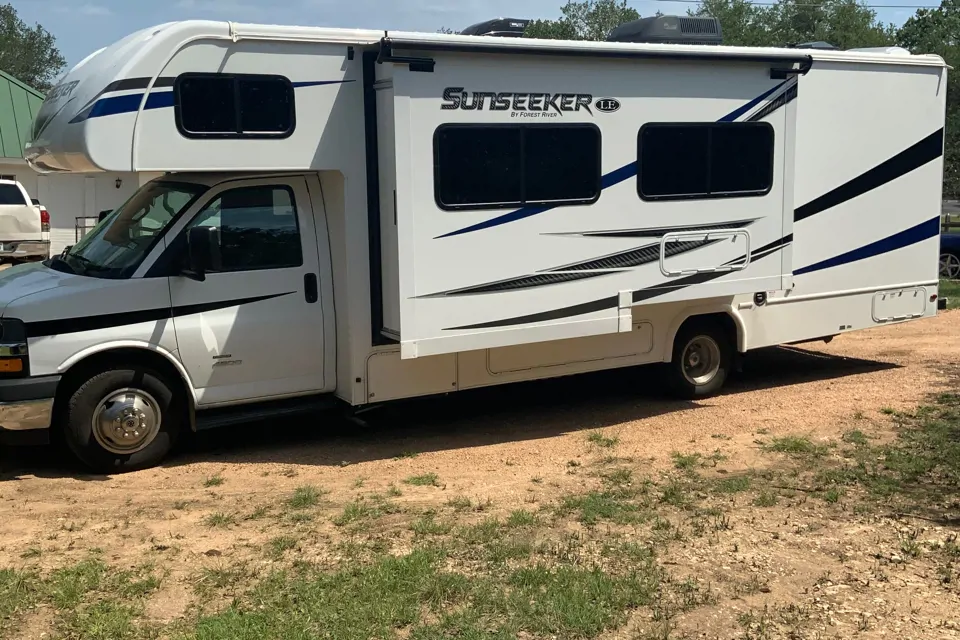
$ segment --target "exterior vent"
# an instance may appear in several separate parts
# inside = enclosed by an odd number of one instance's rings
[[[499,18],[472,25],[464,29],[459,33],[463,35],[509,37],[522,37],[525,29],[531,20],[526,19]]]
[[[720,22],[714,17],[654,16],[626,23],[613,29],[608,36],[607,41],[614,42],[696,44],[715,45],[722,44],[722,34]]]
[[[816,41],[814,42],[810,42],[788,45],[788,48],[808,49],[823,50],[839,50],[839,47],[823,41]]]
[[[692,17],[679,17],[680,30],[682,34],[694,34],[719,35],[720,31],[719,23],[715,18]]]

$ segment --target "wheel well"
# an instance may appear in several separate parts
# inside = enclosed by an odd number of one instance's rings
[[[98,372],[120,365],[149,367],[162,374],[184,394],[190,415],[190,424],[193,428],[193,398],[181,373],[167,358],[151,350],[136,348],[118,348],[90,355],[71,366],[63,376],[58,386],[53,408],[54,420],[58,421],[66,407],[70,396],[86,381]]]
[[[739,335],[737,323],[728,313],[722,312],[715,312],[706,314],[694,315],[687,317],[681,324],[674,335],[673,339],[676,340],[676,336],[686,327],[692,324],[707,323],[712,323],[718,326],[722,329],[734,351],[738,351],[739,339]],[[674,348],[671,345],[671,354]]]

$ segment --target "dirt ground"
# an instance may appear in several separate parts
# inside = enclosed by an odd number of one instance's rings
[[[837,441],[854,427],[878,439],[891,438],[890,413],[915,408],[935,393],[956,388],[960,354],[960,310],[927,320],[841,336],[832,342],[780,348],[750,354],[722,397],[691,403],[660,400],[652,371],[626,370],[498,388],[409,403],[370,412],[366,426],[322,416],[303,423],[271,423],[203,434],[161,468],[114,477],[81,475],[43,449],[4,450],[0,459],[0,567],[27,568],[42,573],[85,559],[96,548],[111,567],[132,568],[148,561],[163,569],[162,585],[146,603],[144,617],[160,625],[177,621],[198,608],[200,570],[244,563],[251,576],[260,574],[274,562],[261,551],[283,530],[296,534],[298,559],[320,563],[336,561],[337,543],[349,535],[334,523],[336,514],[360,495],[403,487],[394,500],[403,512],[389,518],[441,509],[455,496],[464,496],[494,515],[550,504],[562,496],[591,487],[603,458],[625,460],[648,475],[671,473],[678,467],[677,453],[698,454],[708,476],[771,469],[780,459],[763,452],[760,444],[778,436],[801,435],[813,442]],[[959,526],[879,512],[855,513],[843,499],[826,502],[793,490],[763,510],[735,495],[728,498],[729,518],[710,535],[671,545],[660,557],[677,581],[689,577],[723,597],[708,598],[662,625],[644,609],[603,638],[676,637],[874,637],[929,638],[960,637],[960,594],[955,583],[946,587],[922,552],[908,559],[902,551],[904,536],[932,549],[955,540]],[[307,521],[278,520],[290,495],[307,484],[324,492],[316,516]],[[6,632],[13,638],[51,637],[53,615],[41,605]],[[436,481],[413,487],[404,480],[435,473]],[[227,601],[244,588],[234,583],[216,596]]]

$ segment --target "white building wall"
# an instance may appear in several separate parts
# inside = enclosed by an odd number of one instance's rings
[[[89,218],[86,224],[92,225],[100,211],[115,208],[124,203],[142,184],[160,174],[114,173],[109,172],[90,174],[37,174],[24,161],[0,160],[0,175],[14,175],[32,197],[37,199],[49,210],[51,221],[51,252],[55,254],[78,241],[77,227],[85,224],[84,218]]]

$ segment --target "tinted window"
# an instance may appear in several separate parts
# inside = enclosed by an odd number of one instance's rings
[[[223,271],[238,271],[295,267],[302,265],[302,252],[293,193],[287,186],[241,188],[224,192],[207,206],[189,226],[219,228],[221,255]]]
[[[590,202],[600,194],[600,136],[598,128],[581,125],[542,126],[534,125],[493,126],[446,125],[438,129],[435,135],[435,169],[436,201],[444,209],[510,207],[547,202],[559,204]]]
[[[772,186],[774,133],[772,127],[765,123],[663,124],[644,125],[638,136],[638,190],[643,199],[700,198],[757,195],[765,194]]]
[[[238,84],[238,92],[240,108],[240,118],[241,132],[286,132],[292,128],[293,101],[293,91],[288,91],[289,83],[282,79],[270,78],[262,80],[252,79],[239,79]]]
[[[183,130],[193,133],[235,133],[238,129],[237,125],[236,102],[234,92],[234,80],[229,78],[203,77],[183,78],[178,85],[178,97]]]
[[[600,135],[598,130],[592,127],[531,127],[524,130],[524,180],[526,201],[591,200],[599,193],[600,157]]]
[[[438,197],[441,203],[448,206],[486,204],[519,204],[521,200],[521,158],[520,154],[521,132],[519,128],[481,128],[449,127],[441,129],[438,135],[437,171],[439,179]]]
[[[293,87],[287,79],[277,76],[237,76],[217,74],[191,74],[178,77],[175,89],[176,118],[180,132],[189,137],[283,137],[292,133],[295,125],[295,101]]]
[[[0,184],[0,205],[25,205],[27,203],[21,191],[16,185],[10,184]]]

